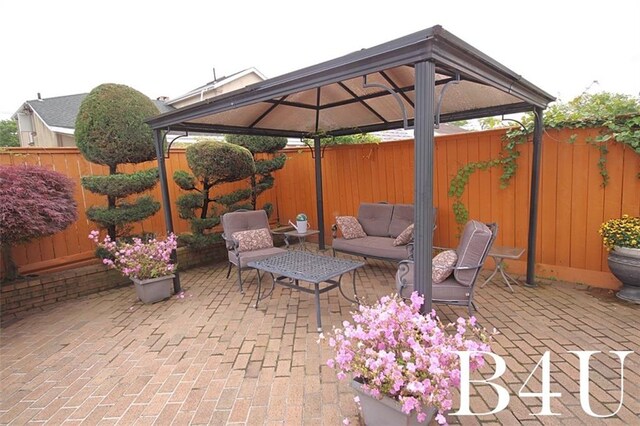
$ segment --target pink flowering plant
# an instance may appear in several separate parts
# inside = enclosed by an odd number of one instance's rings
[[[103,259],[104,264],[119,271],[127,277],[142,280],[161,277],[173,274],[177,265],[171,263],[170,255],[177,246],[177,237],[172,233],[164,240],[151,239],[144,241],[139,238],[133,238],[131,242],[113,241],[107,235],[101,243],[99,239],[99,231],[95,230],[89,234],[89,238],[108,254],[108,257]]]
[[[327,360],[327,365],[338,370],[337,375],[341,380],[349,376],[361,383],[364,391],[379,400],[385,395],[400,402],[404,413],[409,414],[415,409],[419,422],[425,421],[428,408],[435,407],[438,412],[436,419],[440,424],[446,424],[445,413],[452,408],[452,389],[460,385],[460,358],[454,351],[490,351],[491,336],[482,328],[477,326],[475,316],[469,319],[459,318],[455,324],[442,325],[433,310],[429,315],[422,315],[419,310],[425,300],[414,291],[409,302],[405,303],[398,295],[382,297],[374,306],[360,306],[359,311],[353,313],[353,324],[345,320],[342,329],[334,328],[329,344],[335,351],[335,356]],[[484,365],[484,359],[480,353],[471,353],[470,370],[474,371]],[[471,333],[476,339],[464,337]]]

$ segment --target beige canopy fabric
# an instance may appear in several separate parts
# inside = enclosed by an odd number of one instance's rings
[[[435,63],[436,73],[434,108],[439,115],[439,122],[484,117],[496,114],[531,110],[533,106],[545,107],[554,98],[482,53],[440,27],[440,25],[369,49],[364,49],[339,58],[277,77],[155,117],[148,122],[154,129],[183,128],[228,133],[273,134],[297,137],[308,137],[316,134],[327,135],[348,134],[402,127],[406,116],[408,126],[412,126],[415,115],[415,63],[426,60]]]
[[[532,167],[527,275],[527,283],[534,284],[535,241],[542,129],[542,111],[554,98],[517,74],[445,30],[440,25],[430,28],[386,43],[264,81],[151,118],[148,122],[154,131],[167,232],[173,231],[167,179],[164,164],[164,136],[170,131],[184,131],[314,138],[315,149],[316,187],[318,227],[324,230],[320,137],[335,136],[407,127],[415,128],[415,276],[416,290],[425,297],[424,311],[431,310],[431,263],[433,216],[433,132],[438,123],[534,110],[536,118],[533,141],[534,147]],[[174,290],[180,291],[178,275],[174,282]],[[324,249],[324,234],[320,232],[320,247]]]

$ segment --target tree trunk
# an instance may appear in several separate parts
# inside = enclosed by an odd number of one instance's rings
[[[116,241],[117,234],[116,225],[109,225],[107,229],[108,234],[112,241]],[[112,196],[107,196],[108,200],[108,209],[111,210],[116,208],[116,197]],[[116,174],[117,170],[117,166],[111,164],[109,167],[110,176]]]
[[[18,269],[12,257],[11,250],[11,246],[7,244],[3,244],[0,246],[0,250],[2,253],[2,261],[5,268],[5,280],[10,281],[15,280],[18,276]]]
[[[203,203],[201,211],[201,215],[200,218],[203,219],[207,218],[209,201],[210,202],[211,201],[209,198],[209,192],[212,185],[209,185],[203,182]]]
[[[256,210],[257,200],[257,181],[256,176],[254,173],[250,178],[252,192],[251,190],[251,202],[253,210]]]

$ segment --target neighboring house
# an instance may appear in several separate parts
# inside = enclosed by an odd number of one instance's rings
[[[236,73],[216,79],[204,85],[190,91],[185,94],[167,101],[167,104],[175,108],[179,108],[232,91],[236,90],[261,81],[266,80],[265,76],[255,68],[252,67]]]
[[[18,121],[18,132],[21,146],[56,147],[76,147],[74,135],[76,117],[82,102],[87,95],[87,93],[42,99],[39,93],[37,99],[26,101],[12,117]],[[153,100],[161,113],[170,111],[174,109],[161,100]]]
[[[18,132],[21,146],[56,147],[76,147],[74,135],[76,117],[81,103],[87,94],[80,94],[47,98],[42,98],[39,93],[37,99],[26,101],[11,118],[18,121]],[[161,113],[166,112],[210,98],[266,79],[256,68],[250,68],[239,72],[227,77],[217,79],[172,100],[162,97],[153,101]],[[183,142],[194,138],[190,137],[178,139]],[[171,135],[167,138],[171,140]]]

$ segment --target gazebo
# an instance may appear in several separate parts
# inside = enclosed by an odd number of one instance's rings
[[[147,121],[154,131],[166,227],[169,233],[173,228],[164,157],[164,138],[169,131],[280,136],[295,138],[309,138],[314,140],[318,226],[324,231],[322,175],[320,148],[320,137],[345,135],[399,128],[415,128],[415,244],[414,249],[416,290],[425,297],[424,311],[431,310],[431,256],[433,244],[433,187],[434,127],[445,122],[532,111],[535,115],[526,280],[529,286],[534,284],[537,206],[543,125],[541,112],[555,98],[438,25],[398,39],[254,84],[238,90],[151,118]],[[320,232],[319,245],[324,248],[324,233]],[[177,291],[180,285],[178,278],[174,284]]]

